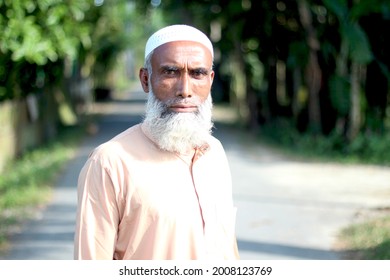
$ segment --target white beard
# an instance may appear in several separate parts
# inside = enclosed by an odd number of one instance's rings
[[[151,90],[148,95],[148,99],[146,105],[146,112],[144,120],[144,125],[153,141],[163,150],[184,154],[188,153],[191,149],[205,145],[213,127],[212,116],[212,102],[211,93],[209,96],[203,103],[198,102],[198,112],[188,113],[180,113],[174,112],[169,109],[169,105],[175,103],[186,102],[181,98],[173,99],[166,102],[163,102],[157,99]]]

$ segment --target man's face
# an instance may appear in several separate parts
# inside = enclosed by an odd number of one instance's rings
[[[144,90],[149,93],[150,87],[156,98],[165,103],[173,100],[172,104],[169,103],[169,108],[172,112],[183,113],[196,112],[199,104],[204,102],[210,93],[212,83],[214,76],[212,69],[212,57],[210,51],[200,43],[185,41],[178,41],[164,44],[155,49],[151,59],[152,71],[151,78],[145,69],[140,76]]]
[[[161,149],[182,154],[186,153],[196,147],[200,147],[206,143],[213,126],[211,115],[212,102],[210,92],[214,74],[212,70],[212,58],[208,49],[197,43],[180,41],[164,44],[154,51],[151,62],[152,72],[151,77],[145,68],[140,70],[140,78],[144,91],[149,93],[144,124],[154,142],[158,144]]]

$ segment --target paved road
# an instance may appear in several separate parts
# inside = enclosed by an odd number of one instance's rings
[[[226,126],[217,124],[215,134],[224,144],[231,167],[234,186],[234,199],[238,208],[237,221],[237,233],[239,249],[242,259],[272,260],[282,259],[286,260],[303,259],[339,259],[342,253],[333,249],[338,231],[356,219],[357,214],[369,209],[390,205],[390,168],[366,166],[345,166],[334,164],[326,164],[302,162],[289,158],[255,143],[251,137]],[[19,234],[14,237],[10,253],[3,259],[73,259],[73,237],[76,206],[76,188],[77,176],[89,153],[94,147],[139,121],[144,108],[144,95],[140,93],[131,93],[128,99],[98,106],[94,108],[105,116],[101,119],[99,132],[93,137],[87,138],[80,147],[77,157],[69,163],[57,182],[52,203],[42,213],[40,217],[27,223]],[[229,112],[216,108],[217,119],[229,120]]]

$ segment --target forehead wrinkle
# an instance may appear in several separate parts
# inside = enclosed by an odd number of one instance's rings
[[[212,64],[212,57],[210,51],[202,45],[200,43],[187,41],[180,41],[178,42],[172,42],[164,44],[155,49],[153,54],[153,58],[158,59],[163,59],[168,62],[175,62],[183,60],[191,60],[195,62],[199,61],[200,64],[205,64],[209,63]]]

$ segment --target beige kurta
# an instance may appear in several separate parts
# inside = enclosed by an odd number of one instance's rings
[[[207,147],[197,150],[194,155],[186,156],[160,150],[146,135],[140,124],[130,128],[96,149],[91,155],[80,173],[78,185],[78,207],[75,240],[75,259],[134,259],[138,260],[191,259],[238,259],[235,235],[235,211],[232,201],[231,177],[225,153],[219,141],[211,136]]]

